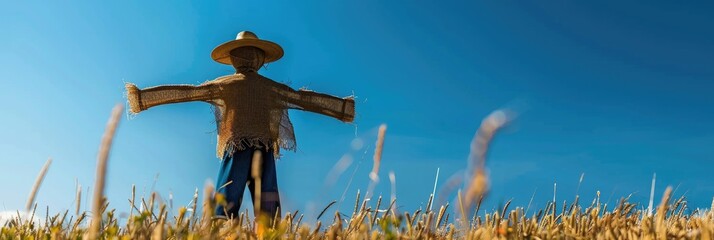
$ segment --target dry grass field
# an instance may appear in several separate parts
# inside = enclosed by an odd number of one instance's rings
[[[399,212],[394,208],[395,200],[383,201],[379,196],[376,201],[368,201],[358,195],[352,212],[346,213],[328,211],[332,204],[325,207],[317,224],[303,224],[303,215],[298,212],[284,213],[282,217],[271,221],[265,216],[258,216],[257,220],[245,213],[235,218],[228,219],[214,216],[213,210],[217,204],[225,204],[224,197],[214,194],[213,186],[206,186],[202,194],[196,193],[191,206],[182,207],[176,212],[171,212],[152,195],[149,199],[139,198],[132,193],[128,219],[118,219],[115,209],[108,209],[108,203],[103,194],[107,159],[115,129],[124,110],[119,105],[113,111],[100,147],[97,168],[97,174],[91,212],[79,212],[79,208],[41,219],[34,217],[38,210],[33,198],[51,161],[41,170],[28,201],[29,217],[19,216],[8,219],[0,231],[0,239],[247,239],[712,239],[714,235],[714,214],[711,210],[689,209],[685,198],[673,199],[671,188],[666,189],[658,206],[653,210],[628,202],[628,198],[623,198],[613,206],[601,203],[599,196],[594,199],[585,201],[576,197],[574,202],[548,203],[544,209],[525,209],[521,207],[512,207],[507,202],[500,211],[488,212],[481,209],[480,203],[487,194],[487,178],[483,173],[488,146],[493,136],[510,119],[504,112],[496,111],[484,120],[472,144],[470,179],[461,180],[466,184],[457,194],[457,201],[448,205],[431,207],[433,196],[429,197],[427,208],[410,212]],[[385,130],[380,128],[377,152],[380,152]],[[376,152],[374,171],[378,171],[381,156]],[[68,194],[76,194],[78,199],[81,192]]]

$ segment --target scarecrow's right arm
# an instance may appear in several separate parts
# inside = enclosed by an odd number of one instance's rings
[[[152,107],[164,104],[176,103],[192,101],[209,101],[217,98],[219,94],[219,86],[210,82],[208,82],[197,86],[189,85],[165,85],[147,88],[143,89],[139,89],[136,85],[129,83],[125,85],[127,92],[127,96],[130,107],[130,112],[137,113]]]

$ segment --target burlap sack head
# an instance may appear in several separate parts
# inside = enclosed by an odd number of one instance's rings
[[[247,47],[241,47],[234,49],[230,52],[230,59],[233,66],[237,72],[248,71],[252,71],[257,72],[263,65],[265,61],[265,55],[264,51],[255,47],[249,46]]]

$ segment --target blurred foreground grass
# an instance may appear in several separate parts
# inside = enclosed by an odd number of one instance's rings
[[[284,217],[271,222],[264,217],[257,221],[245,213],[231,219],[213,216],[211,209],[222,201],[221,196],[215,197],[208,187],[202,204],[204,211],[200,217],[183,207],[173,214],[168,213],[166,205],[154,206],[154,201],[140,203],[145,210],[139,212],[135,207],[128,219],[120,221],[113,210],[102,210],[102,221],[96,236],[105,239],[368,239],[546,239],[710,239],[714,236],[714,212],[707,210],[688,209],[685,198],[670,201],[671,189],[667,189],[660,204],[653,213],[624,199],[614,206],[601,205],[598,198],[583,207],[579,202],[558,204],[551,202],[543,209],[532,211],[527,215],[523,208],[509,209],[508,203],[502,210],[489,213],[482,213],[466,219],[449,213],[453,211],[448,205],[440,207],[438,211],[418,210],[414,212],[396,212],[392,205],[380,205],[381,199],[370,206],[363,200],[349,217],[337,212],[331,216],[322,216],[325,221],[310,225],[302,223],[303,216],[298,213],[286,213]],[[0,232],[0,239],[79,239],[90,237],[89,213],[80,213],[76,219],[66,212],[43,219],[24,219],[17,217],[7,222]]]
[[[531,210],[518,207],[510,208],[510,201],[499,211],[487,212],[481,209],[480,203],[488,192],[488,179],[484,173],[485,159],[489,144],[495,133],[514,116],[504,111],[496,111],[484,119],[471,145],[470,167],[466,169],[470,179],[462,179],[464,194],[459,190],[454,210],[447,204],[432,212],[433,194],[426,207],[412,212],[398,212],[394,207],[396,199],[384,205],[380,196],[375,203],[361,198],[358,193],[353,212],[348,214],[337,212],[332,215],[323,215],[332,204],[328,205],[318,216],[318,221],[313,225],[303,223],[304,215],[294,212],[273,220],[266,216],[251,217],[245,212],[234,218],[217,217],[213,215],[215,207],[220,204],[226,204],[226,200],[210,186],[205,187],[200,207],[198,190],[190,206],[179,208],[177,212],[169,212],[166,205],[157,201],[155,193],[146,201],[143,197],[137,202],[134,190],[130,199],[131,207],[128,218],[119,218],[114,209],[108,209],[109,204],[104,196],[104,185],[109,149],[123,109],[119,104],[113,111],[100,146],[92,208],[91,212],[80,212],[78,206],[72,214],[67,210],[60,214],[50,216],[47,209],[44,220],[36,218],[37,204],[33,201],[51,161],[47,162],[40,172],[28,199],[29,217],[19,213],[10,219],[0,219],[6,223],[0,228],[0,239],[455,239],[714,239],[714,202],[709,210],[689,209],[684,197],[674,200],[670,199],[672,194],[671,187],[665,190],[661,202],[656,209],[647,208],[628,202],[628,198],[622,198],[614,207],[600,202],[599,195],[589,203],[581,204],[577,195],[574,202],[558,204],[554,201],[546,204],[544,209]],[[386,126],[381,126],[371,177],[379,170],[380,155]],[[76,195],[79,200],[81,193],[78,188]],[[201,215],[197,216],[199,207]]]

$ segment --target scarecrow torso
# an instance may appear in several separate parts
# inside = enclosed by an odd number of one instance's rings
[[[292,126],[287,115],[287,105],[284,101],[277,83],[256,73],[246,73],[222,77],[215,80],[220,86],[220,97],[212,102],[215,108],[218,133],[218,152],[222,152],[234,147],[241,149],[248,147],[269,147],[276,151],[281,147],[294,150],[294,138]]]

